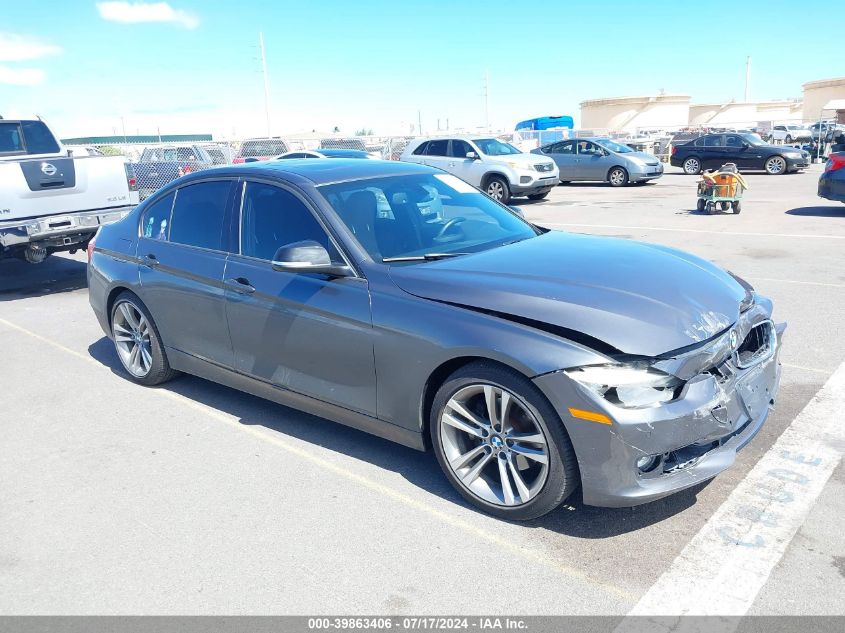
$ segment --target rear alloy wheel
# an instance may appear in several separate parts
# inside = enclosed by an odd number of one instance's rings
[[[695,157],[691,157],[686,159],[683,163],[683,170],[686,174],[691,175],[698,175],[701,171],[701,163],[699,159]]]
[[[616,167],[611,169],[608,175],[608,181],[612,187],[617,187],[625,186],[628,182],[629,177],[627,172],[624,168]]]
[[[111,322],[112,338],[119,358],[124,368],[135,382],[149,386],[164,383],[179,374],[169,366],[155,323],[143,303],[133,293],[123,292],[116,300],[113,306]]]
[[[578,482],[577,465],[571,443],[560,419],[553,408],[532,383],[518,373],[506,368],[486,363],[472,363],[454,373],[437,392],[433,404],[430,425],[434,450],[443,471],[457,491],[472,504],[493,515],[512,520],[527,520],[546,514],[558,506],[571,494]]]
[[[787,165],[785,159],[781,156],[773,156],[766,161],[764,167],[766,172],[771,175],[777,175],[786,173],[787,169]]]
[[[497,201],[503,204],[507,204],[510,198],[510,194],[507,182],[502,177],[494,176],[488,180],[485,190],[488,196]]]

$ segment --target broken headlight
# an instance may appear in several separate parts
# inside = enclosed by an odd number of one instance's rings
[[[656,406],[673,400],[683,383],[680,379],[642,364],[643,365],[609,365],[589,366],[566,370],[566,374],[589,390],[615,405],[627,408],[635,408]]]

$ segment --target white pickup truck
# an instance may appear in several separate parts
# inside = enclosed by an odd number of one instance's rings
[[[123,157],[93,156],[75,157],[61,145],[42,120],[7,120],[0,118],[0,258],[21,257],[31,263],[41,263],[51,252],[83,250],[100,225],[117,221],[138,204],[137,185],[132,167]]]

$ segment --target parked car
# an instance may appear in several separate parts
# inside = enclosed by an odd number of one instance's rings
[[[373,159],[373,157],[366,151],[355,149],[331,148],[324,148],[317,150],[301,150],[288,152],[276,157],[276,159],[328,158]]]
[[[138,163],[134,164],[134,167],[140,199],[144,200],[157,190],[166,184],[185,174],[209,168],[215,164],[212,158],[204,148],[198,145],[170,145],[145,148]]]
[[[825,165],[825,169],[819,179],[818,186],[818,195],[823,198],[835,201],[845,202],[845,152],[838,152],[830,155]]]
[[[234,158],[233,163],[238,164],[257,161],[268,160],[283,153],[287,153],[291,149],[284,141],[279,138],[259,138],[244,140],[239,150],[238,155]]]
[[[551,189],[559,183],[558,167],[548,158],[523,152],[511,145],[491,137],[456,137],[449,138],[417,139],[409,144],[402,153],[401,161],[433,166],[453,174],[485,192],[495,200],[507,204],[511,197],[526,196],[531,200],[545,199]]]
[[[741,171],[762,170],[772,175],[783,174],[808,167],[810,162],[810,153],[800,149],[781,145],[767,144],[754,134],[707,134],[694,140],[672,146],[670,161],[671,166],[682,167],[686,174],[697,174],[706,169],[715,169],[729,162],[735,163]]]
[[[0,258],[19,257],[30,263],[40,263],[53,252],[84,250],[98,227],[120,219],[139,203],[133,169],[122,155],[113,157],[90,155],[79,157],[63,147],[45,123],[40,120],[12,120],[0,118]]]
[[[100,229],[87,267],[90,303],[130,380],[154,386],[187,372],[435,454],[447,479],[469,503],[504,519],[531,519],[559,506],[580,483],[586,505],[634,506],[706,481],[733,464],[736,453],[759,432],[776,397],[780,374],[778,357],[783,327],[772,323],[772,303],[739,278],[698,257],[666,247],[613,238],[549,231],[527,223],[511,210],[441,169],[401,162],[337,159],[263,162],[188,175],[156,193],[122,221]],[[444,209],[440,223],[426,226],[412,201],[425,187],[436,191]],[[380,217],[373,188],[380,190],[391,206],[391,217]]]
[[[820,123],[818,122],[809,126],[812,136],[812,141],[817,141],[820,137],[820,129],[822,139],[826,142],[832,142],[835,138],[841,134],[845,134],[845,124],[841,124],[834,121],[824,121]]]
[[[634,150],[629,146],[615,142],[607,138],[589,138],[572,139],[549,144],[533,150],[532,153],[544,155],[554,160],[559,170],[559,176],[562,183],[573,181],[596,181],[609,182],[611,186],[623,186],[630,183],[639,183],[659,178],[663,175],[664,169],[659,159],[651,154]]]
[[[780,141],[788,144],[802,140],[812,141],[812,131],[803,125],[774,125],[769,134],[768,141]]]

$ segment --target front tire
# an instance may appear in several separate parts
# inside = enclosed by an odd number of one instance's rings
[[[685,174],[692,175],[698,175],[701,171],[701,161],[696,157],[690,157],[683,161],[682,167]]]
[[[485,187],[485,191],[489,197],[503,204],[507,204],[511,198],[508,184],[502,177],[494,176],[489,179]]]
[[[764,165],[764,168],[767,174],[772,175],[779,175],[787,173],[787,167],[786,160],[780,154],[767,159]]]
[[[627,185],[629,180],[628,172],[623,167],[613,167],[608,174],[608,181],[612,187],[621,187]]]
[[[571,442],[558,414],[537,387],[522,375],[508,368],[487,362],[474,362],[454,372],[439,389],[434,399],[430,417],[430,432],[435,454],[446,477],[459,493],[474,506],[492,515],[509,520],[530,520],[556,509],[578,485],[578,468]]]
[[[120,294],[112,305],[111,324],[112,337],[118,357],[123,367],[134,382],[148,386],[157,385],[169,381],[180,373],[171,368],[166,356],[157,327],[145,305],[132,293],[127,291]]]

